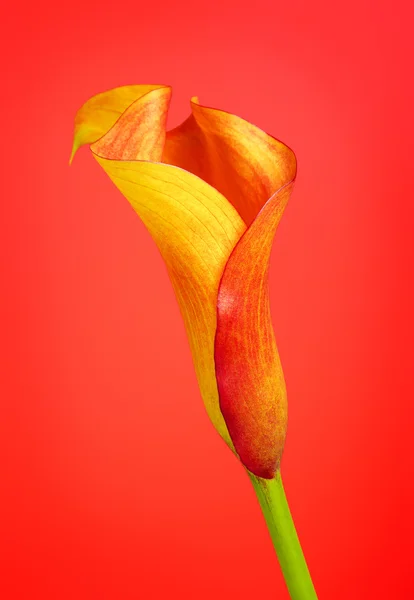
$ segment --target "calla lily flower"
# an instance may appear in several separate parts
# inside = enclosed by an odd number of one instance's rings
[[[201,393],[208,414],[217,431],[247,469],[261,503],[292,598],[316,598],[300,548],[284,495],[280,477],[280,464],[286,435],[287,405],[285,382],[272,326],[269,304],[268,279],[269,259],[274,235],[291,193],[296,174],[296,160],[293,151],[284,144],[243,119],[224,111],[201,105],[196,97],[191,100],[191,116],[172,131],[165,131],[171,92],[169,86],[137,85],[121,87],[98,95],[86,102],[76,115],[72,158],[80,146],[89,145],[96,160],[138,214],[154,240],[165,262],[183,317]],[[278,513],[284,526],[277,525]],[[292,538],[296,546],[292,555]]]

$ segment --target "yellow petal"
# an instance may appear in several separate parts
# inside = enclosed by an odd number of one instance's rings
[[[157,89],[143,95],[129,107],[117,121],[112,129],[91,147],[98,162],[139,215],[156,243],[165,261],[180,307],[188,335],[200,389],[208,413],[216,429],[228,444],[232,445],[219,405],[214,360],[214,339],[216,328],[216,308],[219,282],[230,253],[245,230],[245,225],[237,212],[220,193],[198,177],[175,166],[144,161],[161,159],[163,131],[167,107],[166,96]],[[102,127],[97,111],[89,114],[88,129],[96,131]]]

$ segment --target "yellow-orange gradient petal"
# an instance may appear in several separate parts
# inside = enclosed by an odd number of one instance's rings
[[[256,475],[271,479],[279,465],[285,439],[287,420],[286,390],[271,321],[267,280],[270,252],[276,229],[289,196],[296,173],[296,159],[294,153],[285,145],[243,119],[220,110],[202,106],[193,98],[192,114],[183,124],[167,134],[163,160],[190,170],[221,191],[231,202],[249,227],[232,254],[226,267],[220,287],[218,303],[218,327],[215,349],[216,372],[219,386],[220,406],[236,450],[242,462]]]
[[[216,328],[216,307],[219,282],[229,255],[246,228],[238,213],[219,192],[194,175],[174,166],[150,161],[161,160],[167,105],[167,88],[150,90],[133,103],[118,119],[112,128],[91,147],[98,162],[127,199],[138,214],[156,243],[165,261],[182,313],[190,343],[192,354],[201,391],[207,411],[215,427],[228,444],[232,445],[219,405],[214,360],[214,339]],[[90,113],[87,128],[96,132],[101,126],[99,111]]]
[[[287,404],[284,378],[273,331],[269,302],[268,277],[269,259],[274,235],[290,195],[293,183],[288,183],[269,200],[236,246],[226,265],[219,289],[218,302],[218,317],[215,350],[216,373],[220,398],[220,407],[237,453],[245,466],[255,475],[268,479],[273,478],[279,466],[285,440],[287,423]],[[294,164],[290,177],[295,177]]]
[[[294,153],[287,146],[244,119],[221,110],[202,106],[195,97],[191,102],[192,114],[182,125],[168,132],[162,161],[174,164],[194,173],[221,192],[237,210],[247,226],[251,224],[262,207],[272,195],[290,179],[292,170],[296,164]]]
[[[106,134],[124,112],[128,108],[141,97],[154,90],[161,89],[168,92],[171,96],[171,90],[168,86],[152,85],[133,85],[129,86],[124,86],[105,92],[96,95],[87,101],[76,114],[75,120],[74,137],[71,158],[71,162],[78,148],[84,145],[93,143]],[[149,128],[153,128],[151,122],[147,122]]]
[[[96,159],[138,213],[160,250],[165,262],[183,315],[201,391],[208,413],[216,428],[252,473],[263,478],[273,477],[279,465],[285,439],[287,410],[284,380],[271,323],[267,280],[270,251],[276,229],[289,196],[296,171],[296,160],[293,152],[285,145],[241,118],[219,110],[202,106],[194,99],[192,103],[192,114],[182,125],[167,134],[165,130],[171,89],[165,86],[132,86],[116,89],[91,99],[80,110],[76,118],[74,151],[84,143],[90,144]]]

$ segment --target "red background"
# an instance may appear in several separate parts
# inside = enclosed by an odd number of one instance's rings
[[[283,470],[288,497],[320,600],[414,599],[412,566],[413,504],[413,407],[411,377],[413,327],[411,305],[413,188],[412,165],[413,132],[412,25],[409,2],[286,2],[259,0],[252,2],[93,2],[40,3],[3,8],[1,46],[2,65],[1,326],[1,560],[0,597],[7,599],[168,599],[288,598],[254,492],[242,469],[211,427],[202,405],[180,316],[159,254],[136,216],[85,149],[68,168],[73,118],[78,107],[93,94],[125,83],[169,83],[175,89],[169,125],[177,124],[188,114],[190,96],[244,117],[291,145],[297,154],[299,168],[296,188],[278,232],[272,259],[271,288],[274,322],[288,386],[290,420]]]

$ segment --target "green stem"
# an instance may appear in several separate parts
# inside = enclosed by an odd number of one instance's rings
[[[248,472],[250,478],[252,482],[264,515],[289,593],[292,600],[317,600],[316,594],[294,525],[285,494],[280,472],[271,480],[259,478]]]

